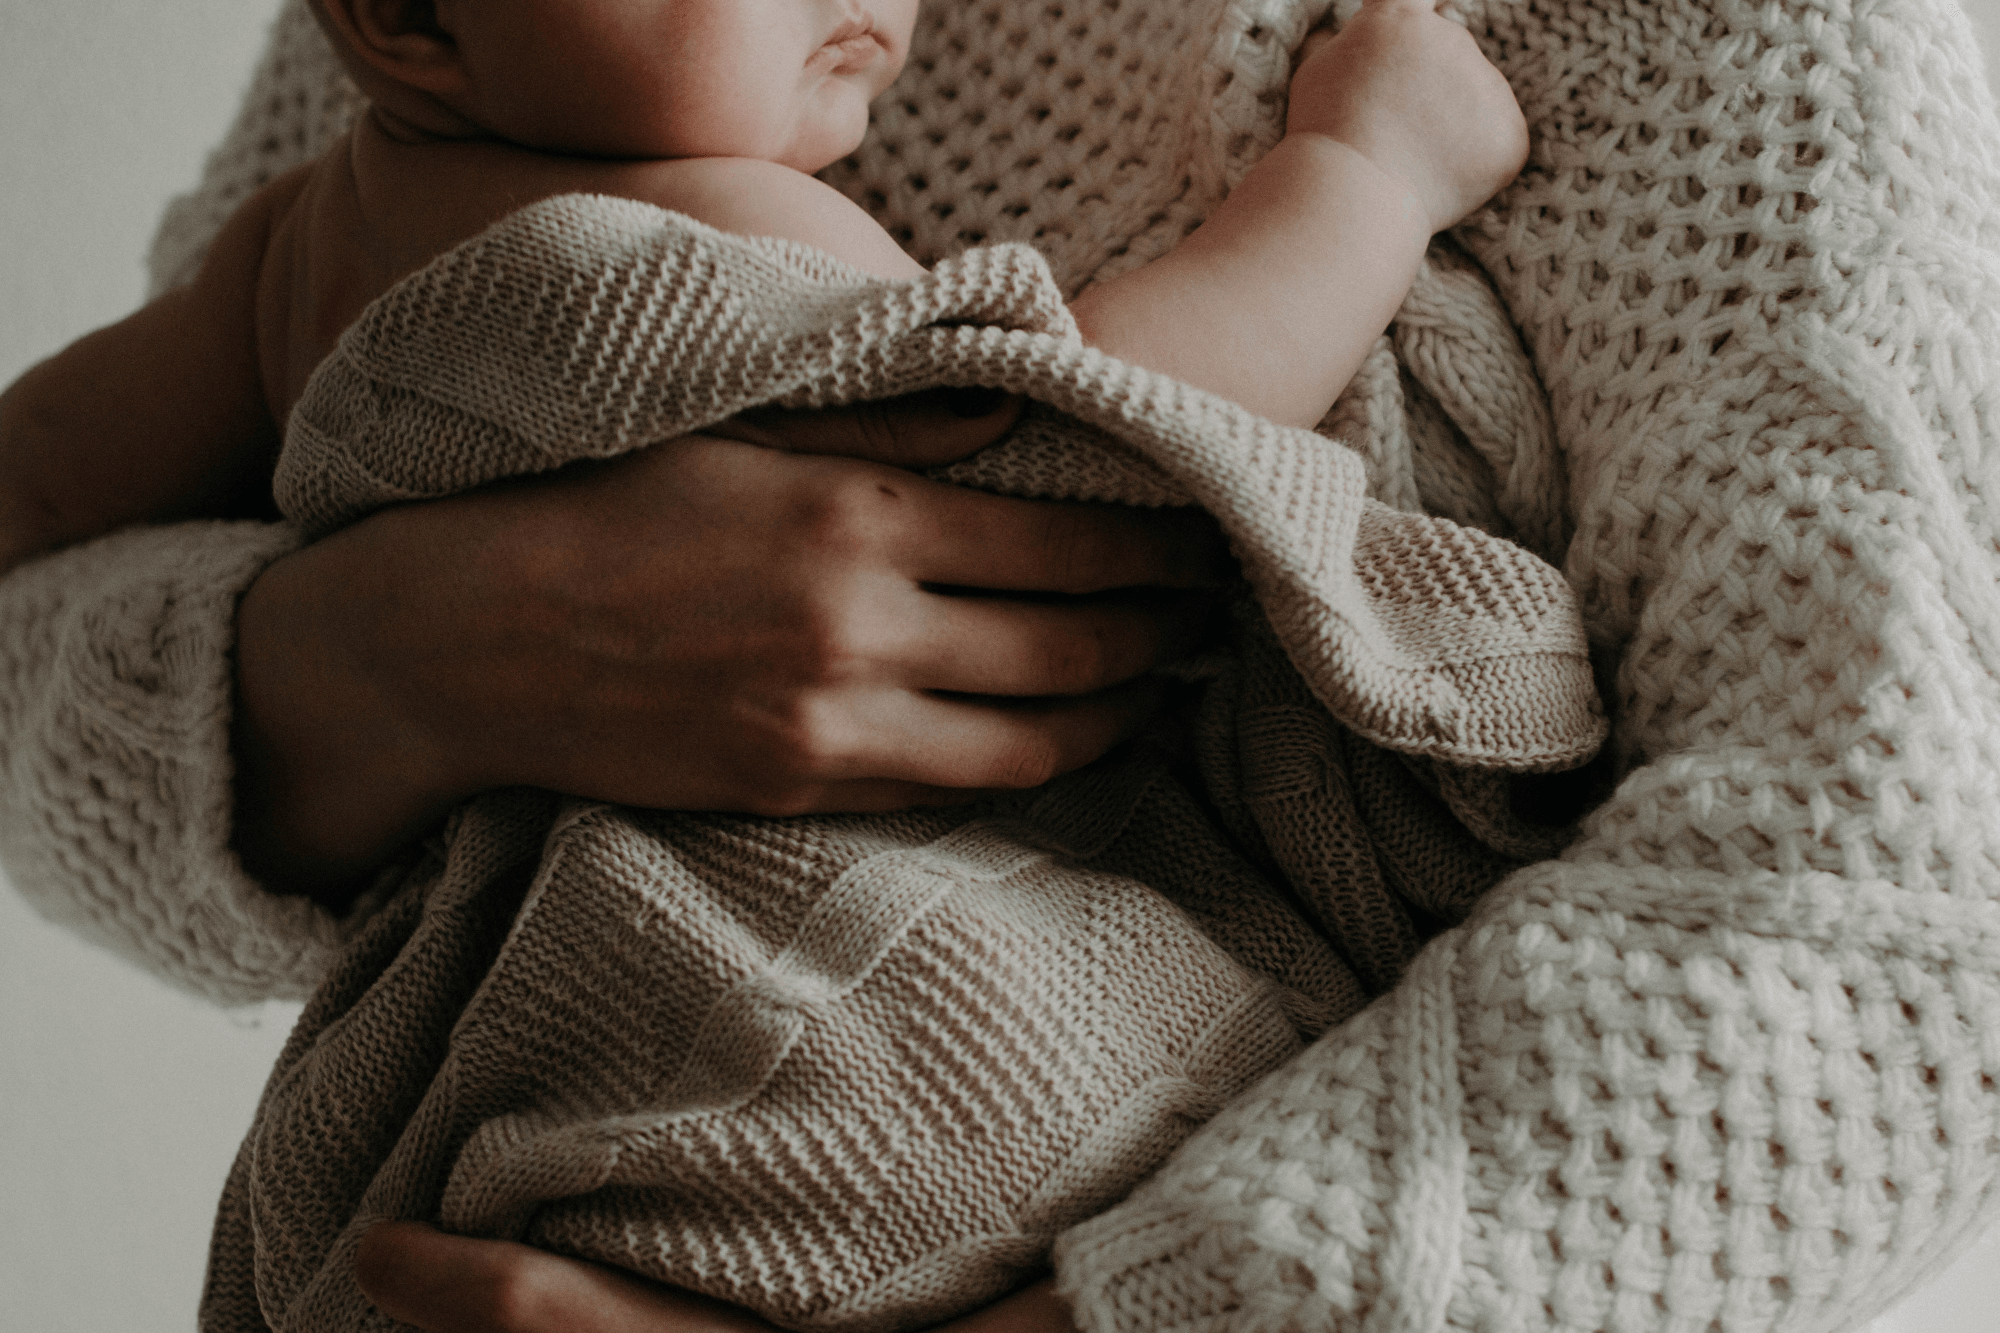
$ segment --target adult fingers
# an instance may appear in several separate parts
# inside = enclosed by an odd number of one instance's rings
[[[1084,696],[1129,680],[1198,648],[1213,620],[1213,600],[1197,593],[1136,593],[1086,601],[1052,603],[1005,597],[927,596],[900,627],[908,636],[892,656],[908,670],[906,682],[911,688],[971,695],[1016,697]]]
[[[1213,586],[1230,572],[1226,547],[1213,520],[1193,509],[1144,510],[1130,507],[1007,497],[939,482],[887,467],[819,459],[792,459],[790,479],[810,531],[800,533],[836,547],[882,552],[904,576],[918,582],[999,591],[1087,593],[1137,586],[1184,587]],[[816,466],[806,485],[798,467],[809,462]]]
[[[533,1329],[577,1278],[563,1269],[542,1264],[534,1251],[515,1245],[449,1236],[415,1223],[393,1222],[376,1225],[360,1240],[355,1259],[356,1280],[370,1300],[393,1318],[433,1333],[511,1333]]]
[[[773,1333],[770,1325],[742,1310],[687,1293],[648,1284],[613,1270],[511,1243],[450,1236],[414,1222],[390,1222],[377,1225],[363,1237],[355,1258],[355,1276],[365,1295],[391,1317],[432,1333]]]
[[[994,590],[1085,594],[1132,587],[1212,588],[1228,573],[1227,549],[1213,520],[1193,509],[1145,510],[1128,507],[1018,499],[913,479],[915,504],[903,531],[900,567],[907,576],[928,584]]]
[[[701,433],[791,452],[846,456],[909,468],[934,466],[957,461],[996,441],[1015,425],[1023,400],[1000,391],[976,386],[933,390],[900,398],[819,410],[755,409]]]
[[[793,808],[768,814],[851,808],[840,801],[891,793],[895,784],[926,789],[922,804],[950,803],[950,793],[1024,789],[1037,786],[1096,759],[1143,728],[1158,710],[1167,691],[1163,681],[1145,679],[1079,698],[1022,702],[888,691],[870,700],[854,700],[847,714],[849,733],[835,740],[840,759],[828,764],[824,780],[791,792]]]

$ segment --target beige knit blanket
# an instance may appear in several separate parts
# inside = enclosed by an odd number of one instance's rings
[[[225,1202],[214,1261],[253,1276],[255,1304],[210,1289],[205,1328],[353,1329],[370,1317],[351,1277],[351,1244],[378,1217],[416,1217],[614,1262],[805,1328],[913,1328],[988,1301],[1040,1268],[1056,1235],[1124,1194],[1199,1122],[1395,978],[1421,929],[1379,879],[1351,869],[1385,838],[1426,868],[1446,919],[1497,878],[1534,829],[1482,846],[1417,781],[1436,759],[1525,772],[1575,766],[1605,733],[1574,598],[1556,570],[1502,538],[1368,500],[1360,455],[1083,346],[1046,262],[1021,244],[975,249],[909,281],[880,281],[800,244],[737,237],[632,201],[570,195],[527,208],[398,285],[349,328],[294,410],[275,484],[281,509],[312,534],[371,510],[686,435],[759,404],[813,407],[955,384],[998,385],[1038,404],[1016,435],[949,475],[1010,492],[1136,503],[1202,503],[1222,524],[1245,574],[1229,667],[1179,756],[1158,745],[982,812],[770,821],[672,815],[511,795],[484,800],[456,821],[405,897],[313,1004],[267,1093]],[[1364,812],[1328,777],[1400,767],[1385,755],[1353,763],[1359,735],[1424,761]],[[1512,827],[1503,786],[1491,785],[1477,827]],[[1221,803],[1254,834],[1234,842],[1200,812]],[[1321,916],[1318,933],[1273,888],[1270,872]]]
[[[1128,1200],[1066,1234],[1056,1268],[1088,1330],[1832,1330],[1865,1320],[1987,1220],[1996,1182],[2000,733],[1992,480],[2000,334],[2000,131],[1964,18],[1948,0],[1746,4],[1730,0],[1481,0],[1460,10],[1518,93],[1534,134],[1528,170],[1458,236],[1496,286],[1550,396],[1515,393],[1528,358],[1419,290],[1338,417],[1383,500],[1500,524],[1563,562],[1614,681],[1623,781],[1566,854],[1508,878],[1376,1003],[1229,1106]],[[144,530],[58,555],[0,582],[0,832],[11,877],[45,910],[200,992],[234,999],[309,987],[355,931],[408,936],[411,902],[343,924],[245,880],[228,853],[229,616],[240,589],[291,541],[284,530],[243,526]],[[1272,0],[1032,4],[933,7],[905,83],[879,107],[874,139],[836,179],[931,260],[984,240],[1034,240],[1066,289],[1169,245],[1274,133],[1287,49],[1317,12]],[[357,104],[302,12],[290,9],[232,137],[161,235],[156,272],[182,275],[234,200],[327,144]],[[1334,773],[1361,807],[1419,810],[1367,747]],[[1172,868],[1187,819],[1157,820],[1125,847],[1136,879]],[[1385,838],[1354,866],[1408,886],[1430,881]],[[219,1262],[220,1290],[248,1280]]]

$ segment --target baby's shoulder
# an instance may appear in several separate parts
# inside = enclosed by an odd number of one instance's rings
[[[353,189],[368,231],[406,262],[387,266],[397,277],[531,202],[564,194],[598,194],[626,198],[679,212],[716,228],[741,235],[778,237],[814,245],[857,267],[888,277],[912,276],[923,272],[863,210],[822,181],[778,163],[742,157],[618,161],[551,154],[493,141],[398,143],[365,128],[357,134],[352,161]]]
[[[923,271],[865,211],[827,184],[787,166],[750,158],[697,158],[603,165],[605,183],[591,192],[619,195],[678,212],[718,229],[742,235],[775,237],[810,244],[854,265],[886,277],[915,276]]]

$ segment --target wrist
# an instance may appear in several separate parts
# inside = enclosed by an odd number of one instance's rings
[[[230,736],[236,764],[234,845],[247,871],[274,892],[304,894],[339,910],[362,887],[371,873],[440,820],[469,791],[450,770],[370,663],[392,660],[370,616],[398,601],[339,536],[271,565],[246,593],[238,611],[236,707]]]
[[[1385,221],[1405,227],[1426,245],[1437,229],[1424,191],[1410,179],[1411,174],[1385,165],[1380,156],[1337,134],[1311,129],[1289,129],[1271,156],[1284,150],[1310,165],[1309,169],[1338,178],[1337,188],[1367,196]]]

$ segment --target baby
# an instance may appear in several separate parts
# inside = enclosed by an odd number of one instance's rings
[[[332,153],[264,189],[228,221],[195,281],[39,366],[0,398],[0,562],[138,520],[214,514],[267,492],[281,426],[344,330],[389,287],[524,206],[560,194],[616,195],[670,209],[727,232],[800,241],[890,280],[922,272],[863,212],[810,175],[852,150],[907,53],[915,0],[318,0],[319,20],[373,105]],[[1209,1104],[1182,1103],[1205,1043],[1255,1073],[1284,1056],[1298,1040],[1270,988],[1138,894],[1066,865],[1063,878],[951,889],[987,915],[933,913],[885,949],[851,1011],[814,1015],[815,1025],[855,1038],[755,1089],[756,1106],[673,1120],[657,1140],[707,1149],[717,1169],[611,1197],[537,1209],[533,1240],[622,1263],[627,1235],[656,1255],[698,1267],[701,1244],[674,1230],[675,1204],[746,1213],[757,1245],[719,1246],[721,1275],[701,1286],[691,1268],[630,1266],[746,1304],[794,1326],[907,1328],[998,1293],[1046,1255],[1040,1239],[988,1236],[985,1217],[933,1244],[929,1222],[962,1220],[958,1194],[913,1194],[923,1144],[857,1109],[858,1131],[878,1214],[827,1208],[889,1239],[852,1262],[853,1283],[822,1300],[814,1249],[763,1243],[838,1191],[824,1170],[836,1147],[808,1119],[789,1197],[734,1188],[769,1126],[842,1079],[878,1082],[907,1105],[957,1076],[953,1049],[909,1043],[889,1024],[922,1011],[937,976],[984,1000],[1032,948],[1063,965],[1092,948],[1101,965],[1049,985],[1047,1029],[1085,1055],[1062,1065],[1065,1046],[1011,1048],[1030,1083],[1109,1085],[1128,1074],[1137,1092],[1050,1100],[1048,1114],[952,1121],[933,1156],[1001,1164],[1008,1225],[1033,1202],[1056,1228],[1125,1190]],[[1482,202],[1520,167],[1525,132],[1508,88],[1463,32],[1412,0],[1376,0],[1338,35],[1311,42],[1295,76],[1285,138],[1175,252],[1085,292],[1072,308],[1084,337],[1100,348],[1298,426],[1319,421],[1399,305],[1431,235]],[[462,1025],[448,996],[435,1016],[384,1003],[353,1021],[339,1006],[400,993],[335,979],[301,1022],[326,1024],[279,1073],[224,1202],[204,1328],[307,1327],[354,1327],[346,1246],[368,1216],[432,1213],[431,1148],[475,1166],[541,1134],[540,1105],[423,1089],[433,1069],[395,1070],[369,1045],[386,1010],[415,1032],[434,1019],[457,1055],[470,1031],[503,1037],[504,1056],[457,1067],[545,1069],[545,1045],[581,1046],[574,1024]],[[1126,993],[1139,1025],[1171,1030],[1172,1080],[1135,1055],[1118,1068],[1061,1025],[1063,1003],[1096,1004],[1100,982]],[[698,912],[660,913],[656,969],[627,987],[616,949],[563,954],[558,971],[585,974],[592,1018],[616,1019],[680,958],[662,940],[699,934]],[[803,821],[760,828],[769,846],[724,827],[701,831],[716,858],[769,853],[773,881],[831,861]],[[668,1047],[710,1031],[672,994],[671,1018],[621,1034],[679,1095]],[[1037,1116],[1066,1133],[1098,1106],[1119,1150],[1069,1178],[1086,1151],[1053,1158]],[[844,879],[811,902],[811,920],[875,922],[876,879]],[[449,1164],[444,1218],[509,1214],[478,1192],[497,1179]],[[937,830],[842,826],[859,851],[944,841]],[[734,954],[682,987],[719,1012],[737,995]],[[329,1187],[340,1153],[353,1152],[366,1198]],[[1057,912],[1080,903],[1118,935],[1100,941]],[[779,1254],[770,1286],[744,1279],[746,1252]],[[424,938],[423,973],[448,939],[449,902]],[[566,879],[540,897],[583,909],[591,895]],[[258,1174],[296,1167],[304,1187],[287,1196]],[[253,1302],[223,1281],[248,1272],[257,1252]],[[547,943],[524,906],[515,934]],[[505,1217],[465,1228],[494,1235],[517,1227]]]
[[[219,233],[196,280],[33,368],[0,397],[0,571],[38,553],[132,523],[235,513],[265,497],[283,425],[318,362],[366,305],[398,281],[527,203],[568,192],[623,196],[680,212],[724,231],[800,240],[885,278],[922,272],[861,209],[810,175],[855,149],[867,127],[869,102],[893,82],[907,54],[916,0],[314,0],[320,22],[373,106],[339,146],[247,200]],[[1183,244],[1160,260],[1088,289],[1072,307],[1085,340],[1108,352],[1224,396],[1278,422],[1311,426],[1324,414],[1398,307],[1431,235],[1480,205],[1521,167],[1525,125],[1507,86],[1464,32],[1416,0],[1375,0],[1336,37],[1315,33],[1293,78],[1285,138]]]

